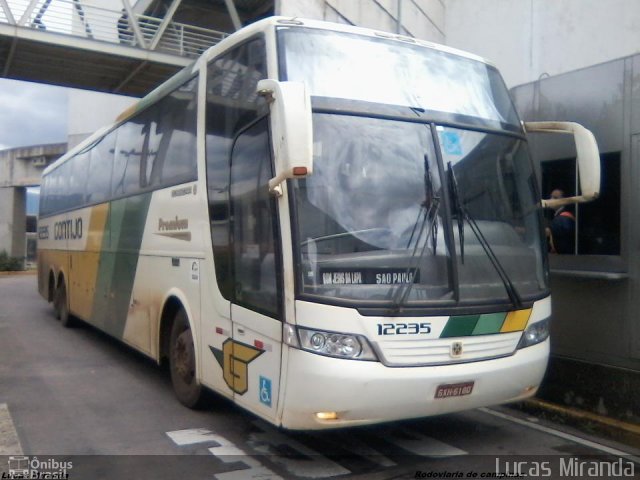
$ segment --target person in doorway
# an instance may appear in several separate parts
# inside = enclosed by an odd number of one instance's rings
[[[574,254],[576,220],[570,206],[566,205],[562,205],[554,209],[553,217],[550,222],[546,230],[549,243],[549,252],[560,254]],[[551,193],[550,199],[559,199],[564,198],[564,192],[560,189],[554,189]]]

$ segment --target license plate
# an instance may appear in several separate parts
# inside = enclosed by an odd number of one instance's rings
[[[438,386],[436,390],[435,397],[436,399],[463,396],[471,394],[474,386],[474,381],[454,384],[446,384]]]

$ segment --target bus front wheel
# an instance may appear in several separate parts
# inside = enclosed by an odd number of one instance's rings
[[[197,379],[196,372],[195,350],[192,334],[185,311],[181,309],[176,313],[171,330],[169,348],[169,358],[171,378],[175,394],[180,402],[184,405],[190,408],[198,408],[202,406],[204,399],[204,391]]]

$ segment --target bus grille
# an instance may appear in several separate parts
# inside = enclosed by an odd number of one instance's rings
[[[509,333],[436,339],[401,339],[385,340],[375,344],[376,349],[380,355],[382,363],[388,366],[412,366],[443,365],[470,362],[511,355],[515,352],[522,334],[522,331]],[[457,351],[461,348],[462,352]]]

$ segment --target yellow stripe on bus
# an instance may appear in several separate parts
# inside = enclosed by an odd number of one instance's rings
[[[527,309],[525,310],[512,311],[508,313],[500,332],[505,333],[520,331],[525,329],[532,311],[532,309]]]
[[[72,253],[72,265],[70,307],[73,313],[84,319],[92,319],[93,304],[104,232],[110,204],[106,203],[92,207],[85,251]]]

